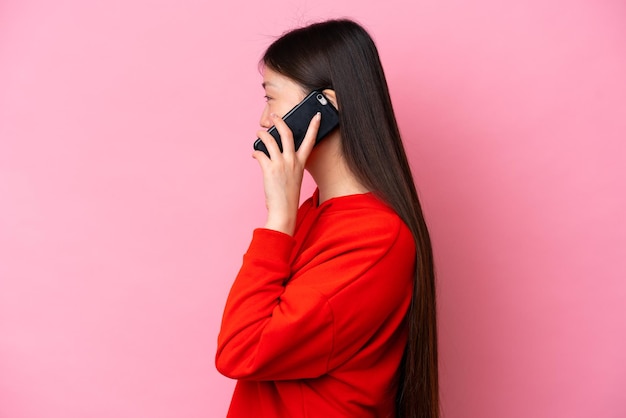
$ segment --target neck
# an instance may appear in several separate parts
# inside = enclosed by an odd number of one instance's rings
[[[347,164],[343,155],[341,147],[341,141],[338,132],[334,132],[318,144],[310,155],[306,165],[306,170],[310,173],[316,184],[319,190],[319,204],[332,198],[354,194],[365,193],[369,191],[357,178]]]

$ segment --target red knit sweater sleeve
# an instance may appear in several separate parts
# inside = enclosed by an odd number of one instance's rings
[[[347,360],[367,343],[392,313],[407,307],[410,298],[414,248],[410,231],[398,220],[392,224],[373,226],[364,235],[362,223],[354,222],[355,228],[344,227],[336,237],[331,234],[314,249],[317,255],[292,277],[290,254],[295,244],[293,237],[270,230],[257,229],[226,303],[218,344],[216,366],[221,373],[231,378],[255,380],[278,380],[312,378],[320,376]],[[400,283],[390,283],[390,279],[397,276],[408,278]]]

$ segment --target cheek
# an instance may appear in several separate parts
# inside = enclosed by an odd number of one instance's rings
[[[289,104],[283,103],[279,104],[274,104],[271,108],[270,113],[274,113],[280,117],[282,118],[283,117],[291,110],[293,106]]]
[[[298,94],[294,94],[290,97],[279,100],[274,101],[270,103],[272,107],[271,112],[276,114],[282,118],[283,117],[296,106],[299,104],[302,99],[304,99],[305,95],[301,95],[298,91]]]

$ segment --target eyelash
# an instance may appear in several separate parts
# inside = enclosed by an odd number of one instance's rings
[[[264,96],[265,101],[267,102],[272,99],[272,98],[266,95],[267,96]]]

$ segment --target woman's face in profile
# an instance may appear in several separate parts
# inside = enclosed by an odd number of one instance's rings
[[[282,117],[302,100],[306,95],[302,87],[291,79],[265,66],[262,71],[263,77],[263,87],[265,91],[266,104],[262,113],[260,121],[260,125],[266,129],[270,128],[273,124],[270,117],[272,113]]]

